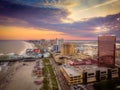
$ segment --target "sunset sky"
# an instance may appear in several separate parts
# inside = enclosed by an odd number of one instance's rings
[[[71,40],[96,40],[98,35],[103,34],[112,34],[116,35],[119,40],[120,38],[120,0],[0,0],[0,40],[25,40],[34,39],[32,40],[39,39],[50,39],[61,38]]]

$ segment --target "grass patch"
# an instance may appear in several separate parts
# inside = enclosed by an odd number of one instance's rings
[[[43,87],[39,90],[59,90],[58,87],[57,80],[56,82],[56,77],[53,70],[52,65],[51,66],[50,62],[48,58],[44,58],[43,61],[43,66],[44,64],[43,71],[44,78],[43,83]],[[51,86],[50,84],[51,82]]]

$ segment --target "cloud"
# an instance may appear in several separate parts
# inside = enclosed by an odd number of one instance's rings
[[[80,18],[75,21],[73,20],[75,19],[67,17],[73,12],[71,10],[71,12],[66,8],[69,7],[77,13],[77,10],[76,6],[77,4],[70,3],[74,1],[70,0],[72,1],[69,3],[61,2],[58,0],[58,3],[60,3],[61,8],[53,7],[46,7],[41,5],[44,5],[43,2],[40,6],[42,7],[38,7],[34,1],[34,4],[28,5],[16,3],[5,1],[0,1],[0,25],[3,25],[10,28],[10,26],[14,26],[19,27],[19,29],[11,28],[16,30],[13,32],[17,32],[23,29],[24,27],[27,31],[27,32],[37,30],[38,33],[39,29],[40,31],[43,35],[39,34],[38,37],[40,35],[44,37],[46,37],[46,34],[41,32],[43,31],[43,32],[47,30],[47,32],[52,31],[57,32],[57,34],[55,35],[54,33],[54,37],[62,37],[72,39],[72,38],[77,39],[84,38],[92,38],[97,37],[98,34],[105,33],[107,33],[116,34],[118,38],[119,37],[120,31],[120,24],[119,26],[120,20],[120,13],[108,15],[109,13],[113,13],[112,11],[104,15],[107,15],[107,16],[102,17],[100,13],[96,11],[87,12],[90,14],[84,13],[79,14],[79,12],[76,17],[78,18]],[[99,1],[99,0],[93,3],[92,2],[90,3],[91,0],[90,0],[85,8],[91,7],[93,5],[95,6],[96,4],[98,5],[97,8],[107,5],[113,2],[105,3],[106,0]],[[94,32],[100,27],[102,29],[110,29],[107,31],[103,30],[99,30],[99,33]],[[92,18],[87,18],[89,17],[84,18],[81,18],[80,14],[81,15],[86,16],[84,15],[93,16]],[[55,2],[50,2],[46,1],[45,4],[49,3],[55,4]],[[116,3],[113,6],[117,4],[116,8],[120,5]],[[106,9],[104,8],[100,8],[104,11]],[[97,17],[95,17],[94,18],[94,14],[96,14]],[[79,5],[83,5],[83,2],[81,2],[81,4]],[[33,29],[31,31],[31,28],[35,28]],[[84,1],[85,0],[81,0],[79,1]],[[96,12],[97,13],[92,13],[92,12]],[[62,3],[64,3],[63,5],[62,7]],[[36,34],[37,36],[37,33],[33,33]],[[97,4],[97,3],[99,3],[101,4]],[[1,29],[6,29],[4,28],[3,28]],[[58,35],[57,35],[58,33],[60,34]],[[81,8],[83,9],[82,6]],[[115,1],[117,0],[113,0]],[[106,10],[105,12],[107,12]],[[98,13],[98,17],[97,15]],[[76,3],[77,1],[75,2]],[[62,8],[63,7],[65,8]],[[60,33],[61,32],[61,35]]]
[[[42,39],[44,37],[46,39],[48,39],[49,36],[49,39],[55,39],[57,34],[58,37],[62,37],[63,36],[64,38],[64,33],[62,32],[60,32],[48,29],[50,30],[47,29],[41,28],[24,27],[12,26],[7,26],[7,27],[0,25],[0,38],[3,39],[11,40],[15,40],[19,39],[19,40],[34,39]]]
[[[86,38],[80,37],[79,38],[74,36],[74,37],[71,35],[61,32],[55,31],[55,30],[40,28],[25,27],[13,26],[7,26],[7,27],[0,25],[0,39],[5,40],[35,40],[44,39],[42,38],[46,39],[50,39],[63,38],[70,40],[74,39],[77,40],[82,39],[86,40]]]
[[[56,28],[56,30],[61,31],[65,33],[67,33],[74,36],[79,37],[89,37],[93,38],[91,37],[96,37],[100,34],[104,34],[108,33],[110,34],[114,34],[118,37],[120,37],[119,35],[120,33],[120,23],[119,25],[120,21],[120,13],[117,14],[109,15],[105,17],[101,17],[93,18],[83,22],[77,22],[70,24],[68,23],[64,24],[60,24],[57,26],[56,24],[56,27],[52,26],[48,27],[51,28]],[[99,32],[97,33],[94,31],[98,30],[98,26],[99,28]]]
[[[0,15],[0,24],[3,25],[18,25],[19,23],[19,26],[27,26],[29,24],[25,21],[20,19],[7,17],[5,16]],[[16,22],[17,22],[17,23],[16,24]]]
[[[71,0],[41,0],[43,1],[34,2],[36,3],[32,4],[32,6],[41,7],[41,6],[46,7],[51,7],[64,8],[69,8],[67,7],[71,8],[77,6],[79,3],[78,4],[79,0],[73,0],[75,1]]]
[[[103,3],[98,4],[88,8],[81,10],[78,11],[81,12],[82,12],[90,10],[94,8],[98,8],[99,7],[108,5],[118,1],[119,0],[111,0],[107,1]]]
[[[24,7],[20,9],[26,8],[24,9],[31,9],[34,14],[34,10],[35,9],[37,8],[42,9],[44,8],[44,10],[48,9],[48,11],[52,11],[52,9],[55,9],[55,12],[60,11],[60,12],[64,12],[65,16],[61,16],[61,13],[60,16],[57,14],[51,16],[53,16],[62,21],[64,23],[71,23],[79,21],[85,21],[91,18],[96,17],[100,17],[100,16],[104,17],[111,14],[115,14],[120,12],[119,8],[120,6],[120,1],[118,0],[38,0],[40,1],[36,0],[16,0],[10,1],[12,0],[6,0],[10,2],[14,2],[14,4],[18,5],[19,9],[20,7]],[[46,13],[48,14],[48,16],[50,15],[47,13],[52,13],[50,12]],[[33,9],[30,8],[30,7],[35,8]],[[47,19],[49,20],[51,18]],[[40,12],[43,13],[44,13],[44,12]],[[38,14],[39,14],[39,13],[35,13]],[[47,16],[46,14],[45,16]],[[54,19],[53,21],[55,21]],[[58,20],[57,22],[59,22]],[[36,9],[35,11],[36,12]]]
[[[60,20],[60,18],[64,18],[66,17],[68,13],[67,11],[63,9],[53,8],[37,7],[28,6],[24,5],[17,4],[5,1],[0,1],[0,14],[1,16],[5,16],[7,17],[20,19],[28,22],[28,23],[33,21],[33,23],[36,19],[36,22],[41,23],[47,23],[45,24],[52,23],[58,23],[62,22]]]
[[[120,1],[118,0],[80,0],[80,5],[76,7],[71,10],[71,14],[69,14],[69,16],[67,18],[73,19],[74,22],[79,21],[87,20],[94,17],[104,17],[111,14],[115,14],[120,12],[119,7],[120,9]]]

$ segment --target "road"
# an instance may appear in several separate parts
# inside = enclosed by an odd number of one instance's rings
[[[67,85],[67,82],[66,82],[64,77],[60,71],[60,67],[62,66],[56,64],[54,60],[52,59],[54,58],[50,58],[51,63],[53,67],[57,77],[57,79],[59,82],[61,89],[62,90],[70,90],[70,86]]]
[[[35,85],[33,81],[34,81],[33,77],[32,76],[32,69],[34,65],[34,62],[26,62],[25,61],[26,65],[22,65],[20,68],[16,68],[16,70],[13,76],[12,75],[12,80],[11,78],[10,82],[6,82],[8,83],[5,88],[1,89],[4,90],[39,90],[39,86]]]

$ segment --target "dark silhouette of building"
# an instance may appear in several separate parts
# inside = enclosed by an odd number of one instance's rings
[[[116,36],[112,35],[102,35],[98,37],[98,64],[99,66],[110,67],[115,67],[115,55],[116,41]]]

